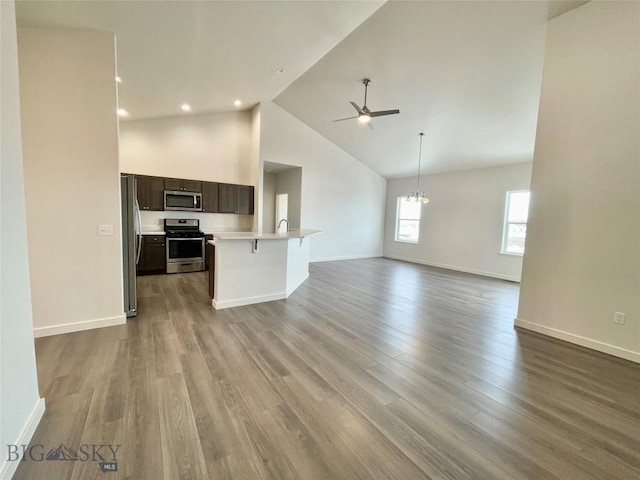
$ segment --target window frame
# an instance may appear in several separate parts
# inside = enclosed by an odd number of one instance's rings
[[[511,195],[519,193],[529,193],[529,203],[531,200],[531,193],[530,189],[522,189],[520,190],[510,190],[506,192],[503,225],[502,243],[500,253],[504,255],[518,256],[520,257],[524,256],[524,245],[523,248],[523,252],[516,252],[507,250],[509,227],[511,225],[525,225],[525,231],[528,224],[528,211],[527,214],[527,222],[509,222],[509,209],[511,202]],[[525,232],[525,243],[526,241],[526,230]]]
[[[400,214],[401,208],[401,202],[408,201],[406,196],[398,196],[396,200],[396,215],[395,226],[394,241],[396,242],[416,245],[419,243],[420,235],[420,230],[422,211],[422,205],[420,205],[420,214],[417,219],[413,218],[401,218]],[[398,234],[399,234],[400,226],[401,221],[418,221],[418,230],[417,237],[415,241],[411,240],[399,239]]]

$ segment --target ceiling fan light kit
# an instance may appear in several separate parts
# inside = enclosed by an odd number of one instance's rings
[[[429,203],[429,200],[425,193],[420,191],[420,185],[421,163],[421,154],[424,132],[419,132],[419,158],[418,165],[417,186],[416,191],[410,193],[406,198],[408,201],[419,202],[425,205]]]
[[[368,87],[371,83],[371,80],[366,78],[361,81],[365,87],[364,102],[362,107],[361,107],[353,101],[349,102],[354,108],[358,112],[357,116],[343,118],[332,121],[334,122],[338,122],[351,119],[358,119],[359,122],[363,124],[369,124],[371,118],[389,115],[398,114],[401,112],[397,109],[391,110],[371,111],[367,105],[367,99]]]

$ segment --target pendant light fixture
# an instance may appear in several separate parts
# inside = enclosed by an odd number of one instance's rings
[[[420,202],[423,204],[428,204],[429,200],[424,192],[420,192],[420,184],[421,162],[421,155],[422,145],[424,133],[420,131],[419,136],[420,139],[419,144],[419,160],[418,165],[417,186],[416,191],[411,193],[407,196],[407,200],[416,202]]]

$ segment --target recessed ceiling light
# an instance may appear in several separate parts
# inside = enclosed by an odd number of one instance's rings
[[[122,83],[122,78],[120,76],[116,76],[115,79],[117,83]]]
[[[283,68],[279,68],[274,72],[278,73],[282,73],[286,70]]]
[[[126,117],[130,114],[124,109],[120,108],[117,111],[117,115],[120,117]]]
[[[241,100],[237,99],[233,102],[236,107],[240,107],[242,104]]]
[[[185,103],[181,105],[181,110],[185,112],[190,112],[191,110],[191,106]]]

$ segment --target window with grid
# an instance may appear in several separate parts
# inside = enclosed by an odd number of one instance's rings
[[[395,241],[400,242],[411,243],[418,244],[421,212],[422,203],[410,200],[404,197],[398,197],[397,202],[396,222]]]
[[[530,193],[529,191],[508,191],[506,197],[505,218],[503,234],[502,253],[517,255],[524,255],[524,250],[528,216]]]

